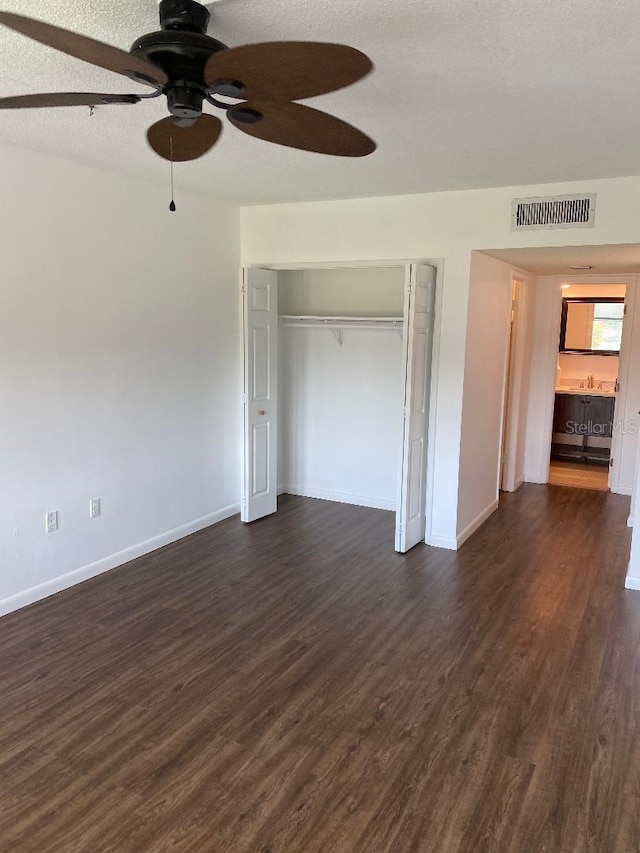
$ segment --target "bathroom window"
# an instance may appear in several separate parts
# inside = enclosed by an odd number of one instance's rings
[[[624,315],[624,303],[601,303],[594,306],[594,310],[591,343],[591,350],[620,350]]]

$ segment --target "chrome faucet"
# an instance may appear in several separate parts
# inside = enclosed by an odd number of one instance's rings
[[[589,374],[587,378],[587,388],[590,389],[594,389],[595,385],[595,380],[593,375]]]

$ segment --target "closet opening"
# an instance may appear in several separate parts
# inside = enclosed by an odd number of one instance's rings
[[[249,522],[276,511],[278,494],[290,494],[382,509],[396,513],[395,549],[402,553],[425,539],[427,515],[428,444],[435,307],[436,269],[428,264],[414,263],[380,266],[308,267],[297,269],[246,268],[243,280],[244,373],[244,454],[242,494],[242,520]]]

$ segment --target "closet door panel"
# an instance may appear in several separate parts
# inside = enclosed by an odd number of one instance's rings
[[[431,367],[433,340],[436,269],[425,264],[410,264],[407,269],[406,293],[405,297],[403,374],[404,390],[403,432],[400,466],[396,522],[396,550],[403,553],[425,539],[425,526],[427,437],[428,429]]]
[[[244,271],[243,292],[243,331],[244,387],[243,402],[244,426],[241,519],[247,523],[277,511],[277,312],[277,275],[276,271],[250,268]]]

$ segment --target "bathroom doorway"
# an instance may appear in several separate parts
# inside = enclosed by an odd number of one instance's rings
[[[615,446],[621,354],[624,340],[625,304],[627,289],[625,284],[566,284],[562,286],[561,318],[553,409],[553,431],[550,450],[549,483],[557,485],[606,491],[610,488],[611,465]]]

